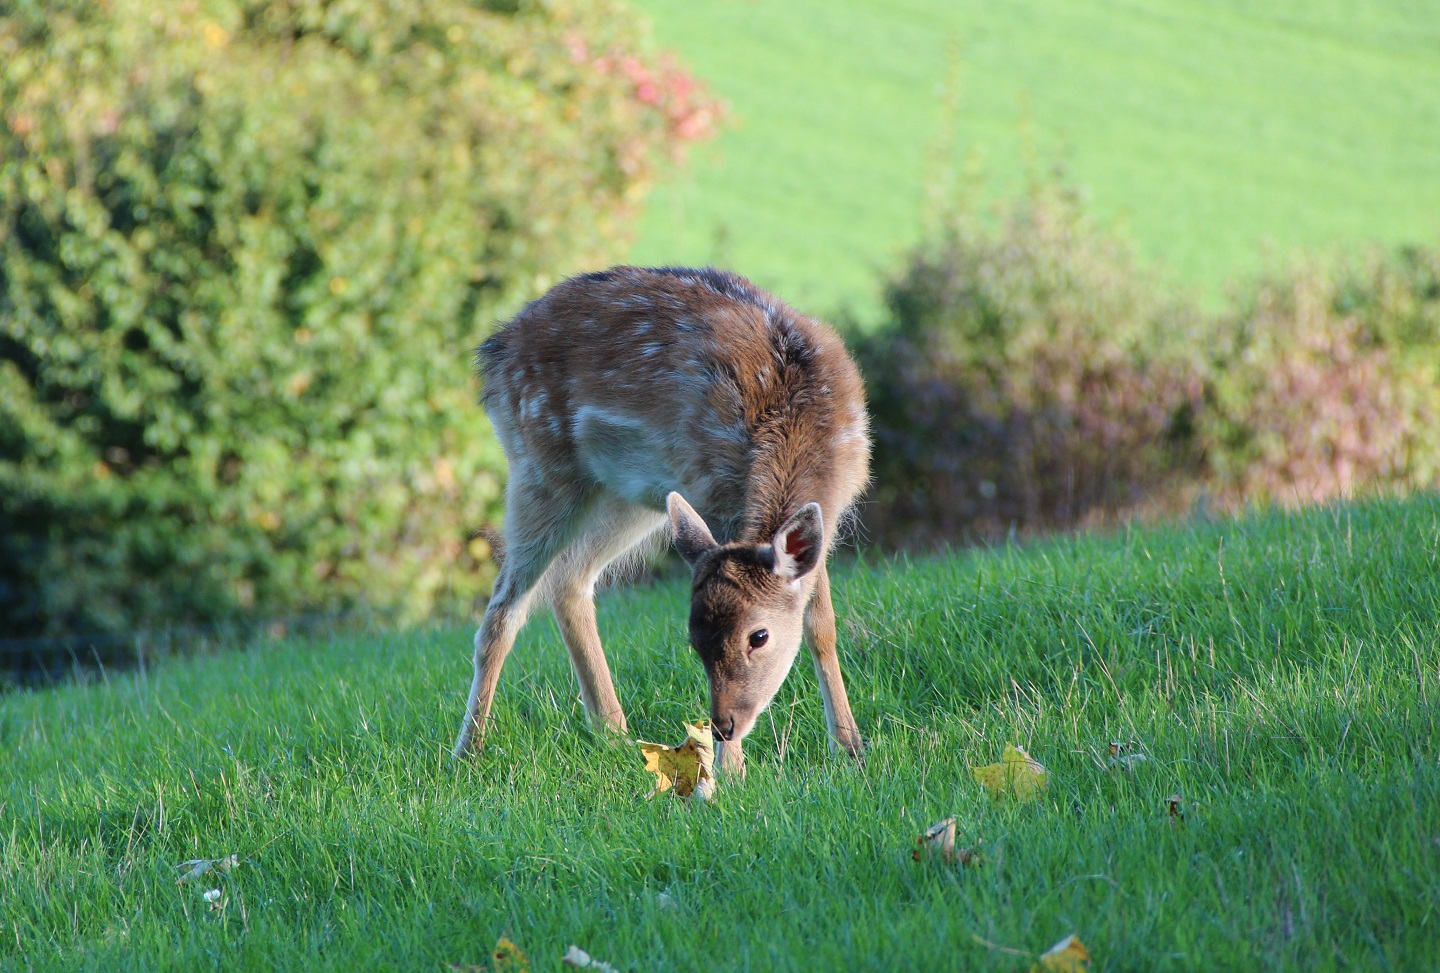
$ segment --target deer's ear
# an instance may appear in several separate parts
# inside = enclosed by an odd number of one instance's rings
[[[782,525],[774,539],[774,572],[787,580],[795,580],[807,574],[816,567],[823,553],[823,523],[821,507],[813,502],[806,505]]]
[[[676,549],[691,567],[707,552],[717,546],[713,536],[701,517],[683,498],[678,492],[671,492],[667,498],[667,507]]]

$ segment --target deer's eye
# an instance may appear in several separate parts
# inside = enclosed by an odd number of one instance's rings
[[[764,629],[758,629],[750,634],[748,640],[749,649],[754,650],[763,646],[768,642],[769,636],[768,630]]]

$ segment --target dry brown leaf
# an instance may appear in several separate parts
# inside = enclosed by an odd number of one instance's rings
[[[596,970],[602,973],[619,973],[618,969],[611,964],[595,959],[583,950],[573,944],[568,947],[566,954],[561,958],[564,965],[575,968]]]
[[[954,844],[956,829],[956,819],[951,816],[931,826],[921,835],[915,839],[916,847],[912,852],[912,859],[917,862],[937,855],[943,860],[950,860],[954,853]]]
[[[1176,792],[1165,799],[1169,812],[1169,819],[1172,827],[1183,827],[1185,823],[1184,802],[1181,794]]]
[[[1071,934],[1058,942],[1043,954],[1031,968],[1031,973],[1088,973],[1091,958],[1089,952],[1076,935]]]
[[[657,775],[656,788],[652,795],[662,793],[673,788],[678,796],[687,797],[694,795],[703,800],[708,797],[714,782],[713,766],[714,752],[713,735],[707,720],[696,724],[685,723],[687,738],[680,746],[672,748],[661,744],[637,741],[645,757],[646,769]]]
[[[936,858],[948,864],[959,864],[966,867],[979,864],[983,860],[975,847],[955,848],[956,822],[955,817],[949,817],[933,825],[914,840],[917,846],[912,852],[912,860],[917,861]]]
[[[1124,743],[1111,741],[1109,745],[1109,756],[1106,762],[1108,768],[1132,771],[1140,764],[1147,762],[1148,758],[1145,754],[1137,752],[1126,752],[1130,749]]]
[[[1002,754],[1002,762],[972,769],[975,779],[986,787],[994,797],[1009,796],[1019,799],[1029,799],[1035,797],[1048,786],[1049,772],[1023,749],[1012,745],[1007,745]]]

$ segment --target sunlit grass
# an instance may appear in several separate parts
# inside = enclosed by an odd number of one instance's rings
[[[1440,918],[1440,686],[1440,501],[1432,497],[897,562],[851,562],[837,573],[844,659],[854,707],[871,746],[863,770],[829,754],[813,675],[800,664],[749,742],[749,778],[703,805],[644,796],[653,784],[634,748],[590,735],[553,622],[533,622],[507,666],[486,754],[457,769],[447,757],[468,682],[469,633],[461,630],[285,642],[0,699],[0,966],[9,969],[437,970],[443,962],[480,962],[503,933],[549,970],[572,942],[621,969],[1027,969],[1027,957],[1076,931],[1104,969],[1431,968]],[[678,583],[605,595],[600,624],[635,734],[676,743],[705,706],[702,672],[683,643],[684,592]],[[989,799],[969,769],[996,760],[1007,742],[1022,745],[1052,772],[1042,799],[1020,804]],[[957,816],[962,844],[983,840],[984,865],[970,869],[910,861],[913,837],[945,815]],[[180,862],[236,854],[243,863],[218,881],[176,885]],[[1128,772],[1106,766],[1111,740],[1149,758]],[[1165,799],[1178,792],[1187,803],[1184,825],[1173,823]],[[225,893],[219,909],[202,897],[212,887]]]
[[[849,305],[873,316],[880,278],[918,239],[957,169],[979,207],[1015,196],[1054,162],[1064,163],[1105,226],[1132,239],[1141,255],[1215,300],[1229,287],[1296,253],[1434,241],[1440,230],[1440,183],[1434,165],[1440,149],[1440,5],[1420,0],[1372,4],[1303,0],[1257,4],[1231,0],[1051,0],[1022,4],[913,0],[792,0],[782,3],[635,0],[654,21],[657,41],[672,48],[732,106],[732,123],[716,143],[696,148],[690,170],[652,195],[633,256],[640,262],[719,262],[746,274],[809,312],[826,315]]]

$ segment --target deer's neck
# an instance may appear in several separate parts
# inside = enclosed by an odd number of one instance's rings
[[[802,448],[797,449],[793,434],[783,429],[772,429],[757,437],[757,455],[746,480],[745,508],[731,526],[736,541],[759,544],[770,542],[783,524],[805,504],[816,501],[821,506],[828,549],[828,543],[837,511],[829,488],[822,473],[814,468],[816,457]]]

